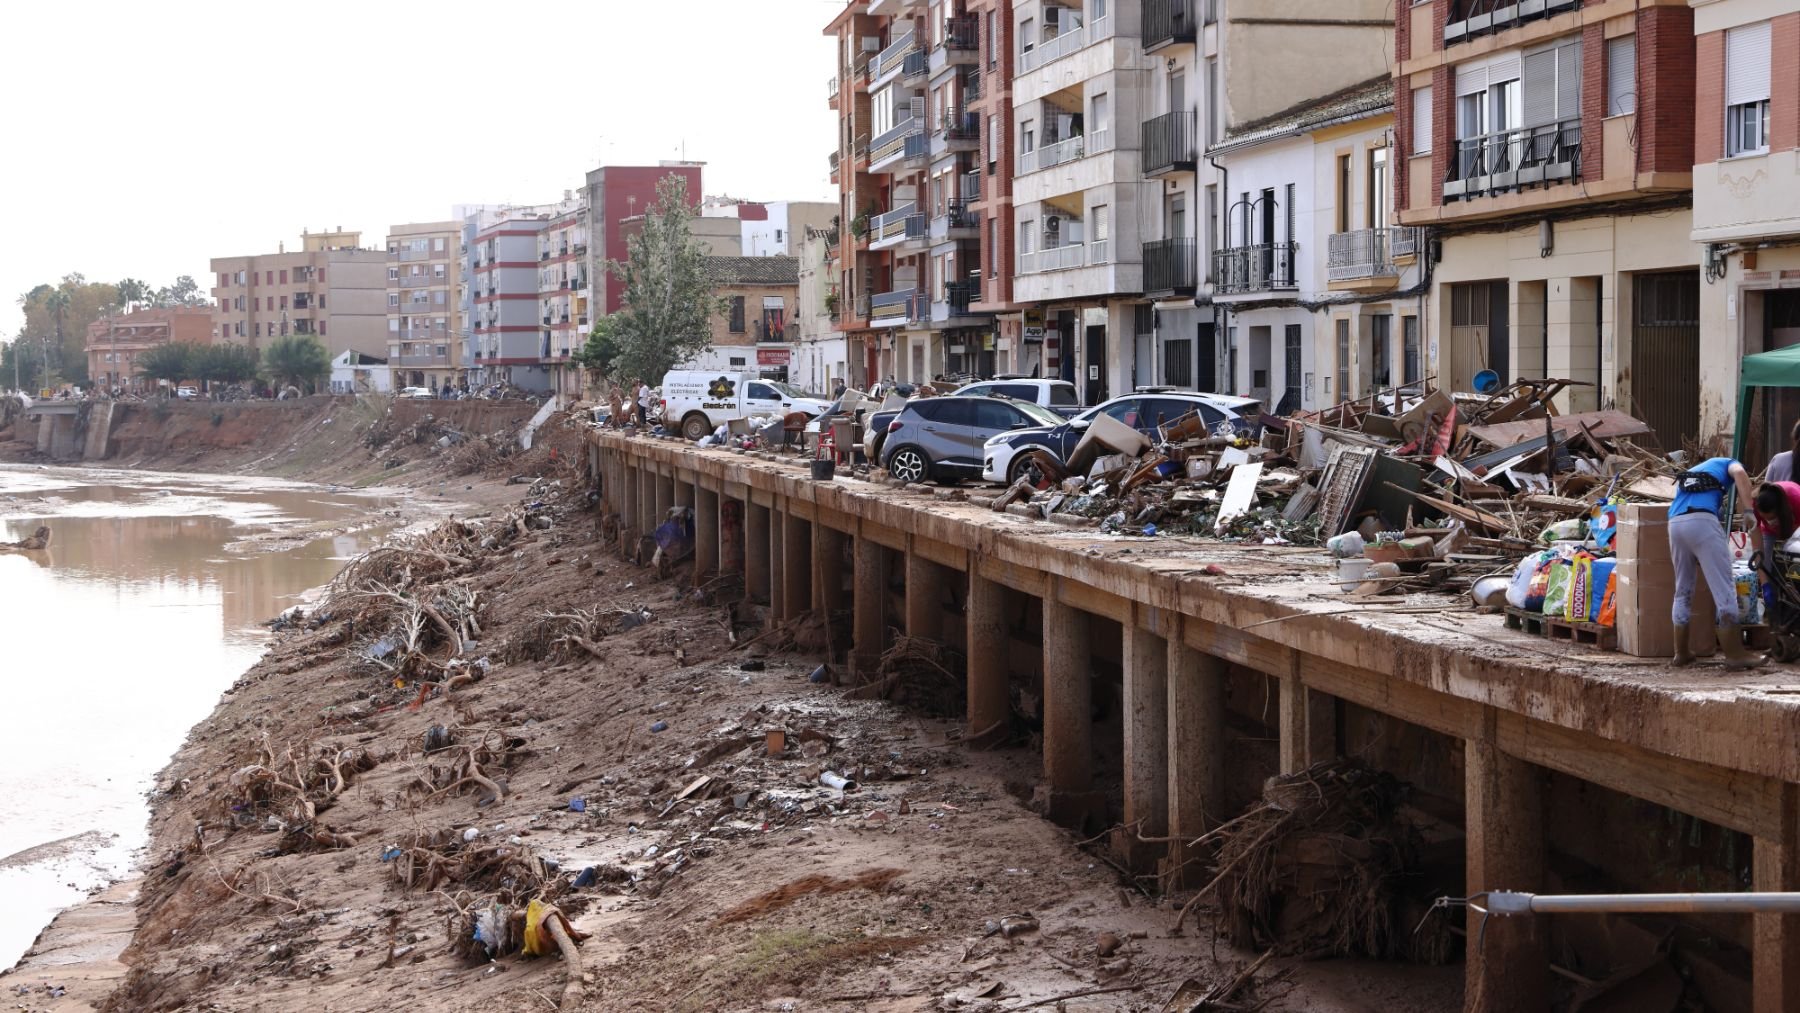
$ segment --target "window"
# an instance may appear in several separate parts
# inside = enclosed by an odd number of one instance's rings
[[[1218,118],[1217,79],[1217,57],[1208,57],[1205,66],[1206,134],[1208,144],[1217,144],[1220,139]]]
[[[253,297],[253,307],[255,312],[260,312],[262,307],[262,301],[261,297]]]
[[[1018,29],[1022,55],[1034,51],[1035,21],[1028,18],[1021,22]]]
[[[327,333],[327,321],[321,320],[318,324],[318,334],[324,337]]]
[[[1337,226],[1336,231],[1340,233],[1350,232],[1351,227],[1351,206],[1354,189],[1352,156],[1347,154],[1337,156],[1336,216]]]
[[[388,329],[391,334],[399,333],[399,318],[395,317],[390,317],[388,320]]]
[[[999,115],[989,114],[988,119],[988,147],[987,160],[988,170],[990,175],[995,172],[999,153],[1001,132],[1000,127],[1001,121]]]
[[[1523,61],[1523,125],[1529,128],[1580,119],[1581,78],[1582,70],[1580,36],[1560,40],[1543,49],[1527,53]]]
[[[1019,255],[1029,255],[1035,251],[1035,220],[1025,220],[1018,223],[1019,233],[1017,251]]]
[[[1110,95],[1104,92],[1095,94],[1091,102],[1091,113],[1087,132],[1091,135],[1089,150],[1099,150],[1105,148],[1101,139],[1110,129]]]
[[[987,231],[988,243],[988,270],[990,275],[997,278],[999,271],[999,257],[998,218],[989,218]],[[998,295],[996,291],[993,295]]]
[[[1337,400],[1340,402],[1348,399],[1350,390],[1349,379],[1350,357],[1350,321],[1346,318],[1335,319]],[[1328,377],[1326,394],[1330,394]]]
[[[264,272],[264,284],[273,284],[273,279],[274,273],[271,269]]]
[[[284,285],[288,283],[288,271],[284,269],[279,271],[279,282]]]
[[[1093,241],[1097,243],[1105,243],[1109,237],[1109,229],[1110,209],[1108,205],[1095,205],[1090,210],[1090,216],[1092,223]]]
[[[254,337],[261,338],[262,325],[259,323],[253,325],[252,333]]]
[[[432,248],[434,252],[444,252],[446,249],[446,239],[443,237],[435,237],[432,241]]]
[[[1382,228],[1388,224],[1390,202],[1389,165],[1389,150],[1384,146],[1370,150],[1369,156],[1367,219],[1369,228]]]
[[[1383,388],[1390,385],[1389,367],[1392,316],[1388,314],[1378,314],[1368,318],[1371,329],[1371,363],[1370,372],[1372,384],[1376,388]]]
[[[279,307],[282,311],[288,309],[288,298],[285,294],[280,297],[280,303]]]
[[[397,293],[389,293],[388,298],[388,304],[390,308],[396,308],[400,305],[399,294]]]
[[[1726,35],[1725,100],[1727,108],[1725,150],[1728,157],[1767,152],[1770,114],[1771,23],[1765,22],[1728,30]]]
[[[1412,91],[1412,141],[1410,155],[1429,154],[1433,148],[1433,89],[1428,86]]]
[[[1020,153],[1025,154],[1035,150],[1035,120],[1026,120],[1021,124],[1020,139]]]
[[[1422,378],[1422,368],[1420,344],[1419,317],[1410,315],[1402,317],[1402,331],[1403,383],[1410,384],[1420,382]]]
[[[1635,35],[1628,35],[1608,40],[1606,65],[1607,85],[1607,117],[1635,113],[1636,101],[1635,73],[1636,69]]]
[[[745,298],[741,296],[732,296],[730,299],[729,320],[728,328],[731,333],[743,333],[745,329]]]
[[[399,271],[397,267],[388,267],[388,281],[397,281],[399,278]]]
[[[987,13],[987,64],[991,71],[997,64],[1000,39],[998,34],[997,11],[990,9]]]
[[[442,264],[435,264],[433,270],[433,274],[436,279],[443,279],[446,275],[446,265]]]
[[[974,405],[975,411],[974,424],[976,428],[985,430],[1004,431],[1028,420],[1021,419],[1022,413],[1011,405],[995,400],[982,400]],[[1028,399],[1032,394],[1028,391],[1023,396]]]
[[[1206,234],[1205,238],[1206,248],[1206,277],[1209,284],[1215,280],[1214,262],[1211,254],[1220,249],[1220,211],[1217,185],[1208,185],[1205,192],[1206,206]]]

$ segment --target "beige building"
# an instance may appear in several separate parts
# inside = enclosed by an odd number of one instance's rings
[[[713,294],[725,300],[725,312],[713,319],[713,346],[696,357],[688,368],[751,371],[771,380],[788,380],[798,326],[795,318],[799,301],[799,261],[793,257],[707,257],[706,269],[714,284]]]
[[[387,350],[386,252],[360,247],[360,232],[339,230],[303,233],[300,251],[287,252],[284,244],[273,254],[215,258],[210,261],[214,280],[213,340],[246,345],[260,352],[275,338],[292,334],[316,336],[334,356],[351,349],[378,356]]]
[[[458,385],[462,378],[462,339],[468,328],[462,316],[461,221],[391,225],[387,239],[386,294],[386,340],[384,351],[395,390],[414,385],[440,389],[446,384]]]

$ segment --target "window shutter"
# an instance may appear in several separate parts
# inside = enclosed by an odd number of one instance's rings
[[[1570,43],[1556,48],[1557,70],[1557,107],[1555,117],[1557,121],[1579,120],[1581,112],[1582,47],[1578,37]]]
[[[1770,96],[1771,34],[1769,22],[1728,29],[1726,40],[1726,105],[1731,106],[1768,100]]]
[[[1295,242],[1295,226],[1296,214],[1294,205],[1296,185],[1288,182],[1285,187],[1285,234],[1287,242],[1291,244]]]
[[[1410,154],[1426,154],[1432,151],[1433,99],[1433,89],[1428,86],[1413,91],[1412,149]]]
[[[1109,236],[1109,205],[1099,205],[1092,208],[1094,241],[1101,242],[1108,240]]]
[[[1524,115],[1523,123],[1527,126],[1540,126],[1554,122],[1556,118],[1558,97],[1557,76],[1557,50],[1552,49],[1530,54],[1525,57],[1523,67]]]
[[[1636,67],[1635,34],[1618,37],[1609,41],[1607,53],[1607,115],[1614,116],[1636,112],[1636,92],[1635,73]]]

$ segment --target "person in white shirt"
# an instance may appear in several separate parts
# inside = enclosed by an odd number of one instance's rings
[[[1777,454],[1770,460],[1765,473],[1764,482],[1783,482],[1792,481],[1794,472],[1793,463],[1796,450],[1800,450],[1800,422],[1797,422],[1790,435],[1792,448]]]

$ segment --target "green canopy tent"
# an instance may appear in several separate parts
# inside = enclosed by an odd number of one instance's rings
[[[1800,388],[1800,345],[1747,356],[1742,359],[1739,397],[1732,452],[1733,459],[1741,460],[1748,429],[1752,395],[1755,388]]]

